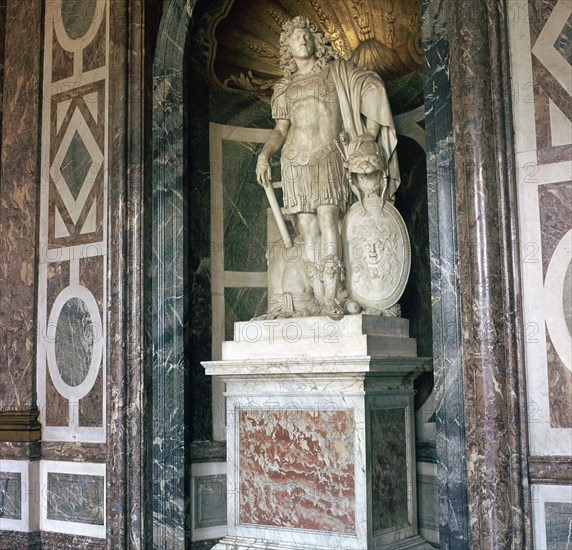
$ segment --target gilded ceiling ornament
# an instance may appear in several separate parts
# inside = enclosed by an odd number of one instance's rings
[[[341,58],[351,60],[358,65],[376,72],[387,82],[416,71],[421,65],[420,22],[419,2],[412,0],[341,0],[300,0],[296,2],[280,0],[228,0],[220,16],[214,19],[210,32],[209,69],[213,81],[223,89],[242,90],[259,94],[270,95],[273,84],[283,75],[279,65],[279,35],[285,22],[299,13],[305,13],[321,29],[334,50]]]
[[[387,44],[390,48],[394,48],[395,40],[395,26],[396,16],[394,12],[394,5],[393,0],[387,0],[387,11],[384,16],[386,24],[386,28]]]
[[[266,12],[274,21],[280,30],[287,21],[288,21],[288,17],[284,15],[281,11],[271,7],[270,8],[266,8]]]
[[[324,9],[321,4],[320,0],[309,0],[319,20],[320,26],[324,29],[326,37],[337,52],[343,59],[348,59],[351,53],[343,36],[340,30],[338,30],[332,20],[331,16]]]
[[[353,18],[357,25],[359,30],[359,36],[361,41],[363,41],[372,38],[372,30],[370,26],[369,18],[368,14],[364,12],[364,4],[363,0],[352,0],[353,6],[352,6],[355,13]]]

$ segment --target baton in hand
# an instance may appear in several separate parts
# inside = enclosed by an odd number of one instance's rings
[[[277,201],[272,184],[268,176],[269,168],[262,177],[264,190],[265,190],[268,200],[284,244],[287,249],[292,248],[293,244],[286,225],[284,218],[283,218],[281,209]]]

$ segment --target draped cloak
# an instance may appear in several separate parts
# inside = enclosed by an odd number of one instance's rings
[[[336,86],[344,129],[349,135],[350,141],[366,132],[366,119],[371,119],[381,125],[377,140],[379,146],[388,164],[388,183],[387,196],[391,201],[400,181],[400,175],[396,149],[397,143],[397,136],[385,87],[382,80],[377,73],[355,66],[352,62],[341,60],[332,60],[329,64],[331,75]]]

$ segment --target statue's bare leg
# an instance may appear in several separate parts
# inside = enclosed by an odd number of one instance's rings
[[[320,228],[321,248],[321,257],[320,270],[322,274],[322,280],[324,284],[324,295],[326,312],[331,318],[338,319],[343,316],[343,309],[337,301],[337,295],[340,284],[341,260],[341,251],[338,219],[339,221],[339,208],[334,205],[324,205],[317,208],[318,223]]]
[[[324,287],[320,271],[320,252],[321,242],[320,229],[317,215],[313,213],[297,213],[298,224],[304,240],[304,247],[306,258],[306,273],[311,281],[315,299],[322,305],[324,305]]]
[[[298,225],[302,233],[304,241],[304,247],[307,261],[318,263],[320,259],[320,227],[318,221],[317,215],[313,213],[297,213]]]
[[[321,244],[321,249],[320,258],[323,260],[328,256],[333,254],[339,256],[340,247],[339,220],[339,208],[334,205],[324,205],[317,208],[317,216],[320,234]]]

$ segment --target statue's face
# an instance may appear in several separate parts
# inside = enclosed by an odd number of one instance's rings
[[[383,251],[382,244],[380,240],[376,238],[369,237],[364,241],[363,246],[363,259],[366,265],[371,269],[379,267],[382,261],[383,257]]]
[[[314,53],[314,44],[312,35],[309,29],[295,28],[288,40],[288,46],[294,58],[305,59],[311,58]]]

